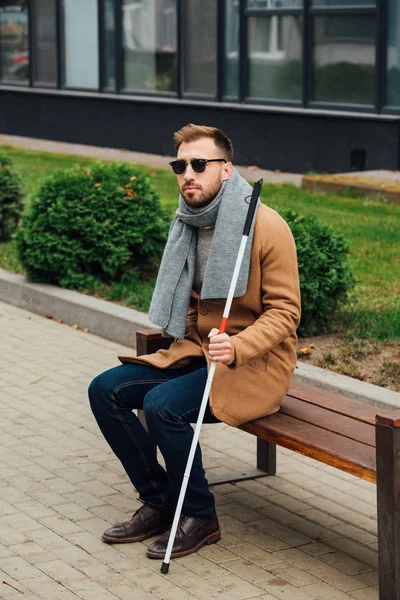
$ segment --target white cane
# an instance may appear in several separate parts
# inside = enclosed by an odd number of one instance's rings
[[[197,421],[184,474],[181,488],[170,533],[165,555],[161,570],[161,574],[168,574],[170,559],[180,517],[193,462],[196,449],[200,433],[212,383],[216,367],[216,362],[212,362],[208,375],[204,391]],[[226,328],[234,293],[242,262],[245,249],[263,181],[261,178],[254,186],[251,196],[245,224],[232,278],[219,330],[219,334],[224,333]]]

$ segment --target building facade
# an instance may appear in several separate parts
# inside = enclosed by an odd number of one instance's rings
[[[0,132],[164,154],[173,153],[172,132],[189,122],[220,126],[234,140],[237,163],[294,172],[323,171],[333,172],[382,168],[400,168],[400,0],[0,0]]]

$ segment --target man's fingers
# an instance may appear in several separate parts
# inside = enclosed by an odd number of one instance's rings
[[[209,338],[213,337],[218,334],[219,330],[215,328],[214,328],[209,332],[208,336]]]

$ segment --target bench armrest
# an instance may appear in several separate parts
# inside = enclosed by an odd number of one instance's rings
[[[162,335],[162,331],[157,329],[152,329],[150,330],[140,330],[136,332],[136,344],[137,356],[154,353],[160,349],[168,349],[174,340],[174,338],[170,337],[166,337]]]
[[[382,424],[386,425],[390,427],[396,428],[400,427],[400,410],[393,410],[391,411],[383,412],[376,415],[376,422]]]

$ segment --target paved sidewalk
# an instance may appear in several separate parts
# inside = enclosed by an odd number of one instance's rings
[[[102,543],[100,537],[106,527],[130,516],[139,504],[123,470],[103,439],[90,412],[86,392],[90,380],[101,371],[117,364],[116,354],[127,349],[114,343],[0,302],[0,404],[0,598],[9,599],[50,600],[134,600],[235,600],[253,598],[260,600],[322,600],[377,599],[376,511],[375,486],[291,452],[279,449],[277,477],[215,487],[218,512],[223,530],[222,540],[217,544],[201,549],[197,554],[173,561],[168,576],[159,575],[160,562],[145,558],[145,548],[150,542],[112,546]],[[221,424],[205,426],[201,434],[207,472],[221,473],[254,465],[255,440],[249,435]]]

